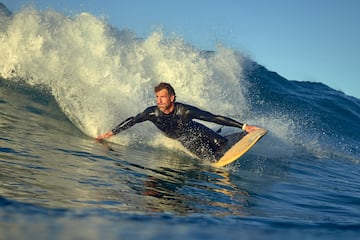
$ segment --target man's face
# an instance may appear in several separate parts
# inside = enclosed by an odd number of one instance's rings
[[[171,112],[173,109],[174,102],[175,96],[171,96],[168,92],[167,89],[163,89],[157,92],[156,93],[156,102],[159,109],[166,114]]]

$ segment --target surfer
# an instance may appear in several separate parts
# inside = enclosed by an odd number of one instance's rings
[[[193,106],[181,103],[175,101],[176,97],[174,88],[168,83],[162,82],[154,88],[156,97],[156,106],[149,107],[134,117],[130,117],[118,125],[112,130],[97,137],[96,140],[99,141],[105,138],[108,138],[125,130],[138,123],[146,121],[150,121],[158,128],[165,133],[165,135],[173,139],[180,141],[184,147],[201,159],[208,159],[214,161],[218,160],[224,152],[227,139],[211,129],[200,123],[192,120],[196,119],[215,123],[227,126],[240,128],[244,131],[249,132],[259,129],[258,127],[244,124],[227,117],[216,115]]]

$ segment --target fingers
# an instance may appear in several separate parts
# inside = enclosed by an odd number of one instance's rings
[[[106,136],[106,134],[101,134],[103,135],[99,135],[96,139],[96,141],[99,141],[105,138]]]
[[[99,141],[105,138],[111,137],[113,135],[112,131],[105,133],[97,137],[96,140]]]
[[[249,125],[247,125],[245,130],[247,130],[245,131],[250,133],[251,132],[259,129],[260,128],[255,126]]]

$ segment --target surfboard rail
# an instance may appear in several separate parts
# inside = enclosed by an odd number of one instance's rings
[[[235,161],[241,157],[243,155],[261,139],[267,132],[267,130],[263,128],[260,128],[247,134],[236,143],[216,162],[211,164],[213,166],[218,167],[222,167],[227,165]]]

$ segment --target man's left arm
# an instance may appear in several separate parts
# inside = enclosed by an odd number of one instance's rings
[[[192,111],[194,115],[192,116],[197,119],[216,123],[222,125],[228,126],[241,128],[243,131],[250,132],[260,128],[258,128],[258,127],[246,124],[247,123],[241,123],[231,118],[219,115],[215,115],[209,112],[201,110],[197,108],[193,108]]]

